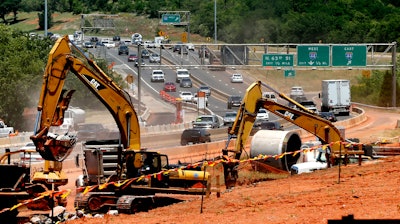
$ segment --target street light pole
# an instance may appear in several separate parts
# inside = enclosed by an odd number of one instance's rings
[[[214,0],[214,43],[217,44],[217,7],[216,0]]]
[[[47,21],[47,10],[48,12],[47,7],[47,0],[45,0],[44,5],[45,3],[44,18],[44,35],[46,38],[48,34],[47,30],[48,26]]]

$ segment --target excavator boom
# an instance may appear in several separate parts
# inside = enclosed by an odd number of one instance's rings
[[[262,98],[262,91],[261,87],[262,83],[258,81],[249,86],[246,91],[243,101],[236,118],[229,133],[231,135],[237,136],[237,140],[235,144],[235,158],[240,158],[240,155],[253,127],[257,113],[260,108],[264,108],[278,116],[298,126],[316,136],[324,143],[343,141],[339,130],[330,122],[308,111],[304,108],[301,110],[295,109],[279,104],[279,103]],[[299,103],[298,107],[302,106]]]
[[[121,142],[125,149],[132,150],[140,150],[140,129],[138,119],[130,98],[129,94],[122,89],[108,76],[104,73],[94,61],[88,58],[65,36],[58,39],[49,54],[48,62],[44,73],[41,93],[38,105],[38,124],[34,134],[31,138],[40,154],[45,160],[56,161],[63,161],[71,152],[76,142],[76,136],[58,136],[48,132],[51,126],[59,126],[63,123],[64,113],[68,109],[68,105],[74,90],[68,91],[63,89],[67,75],[71,72],[105,105],[112,115],[120,131]]]
[[[285,106],[262,97],[262,85],[267,86],[260,81],[257,81],[250,85],[247,89],[241,105],[238,110],[236,118],[232,126],[229,130],[228,141],[225,149],[222,150],[223,156],[227,157],[229,152],[232,152],[235,159],[240,159],[243,150],[247,140],[249,137],[259,109],[264,108],[269,111],[291,123],[296,125],[301,128],[318,137],[323,144],[330,144],[330,150],[334,153],[339,153],[347,154],[348,148],[359,155],[362,151],[360,149],[360,145],[343,147],[344,140],[339,130],[329,121],[320,117],[311,111],[308,110],[300,104],[283,94],[276,91],[282,98],[296,105],[297,109]],[[232,177],[237,176],[237,164],[229,162],[224,164],[225,178],[225,183],[228,187],[232,186],[234,181]],[[233,150],[228,150],[229,141],[232,137],[230,136],[235,136],[236,140],[235,145]]]

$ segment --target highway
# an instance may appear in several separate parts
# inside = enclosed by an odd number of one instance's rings
[[[152,63],[150,63],[148,59],[144,59],[145,65],[140,68],[141,85],[140,83],[141,93],[144,92],[156,98],[160,98],[159,93],[163,88],[163,83],[152,83],[150,80],[150,74],[153,69],[162,69],[165,74],[166,82],[168,81],[175,82],[175,73],[177,68],[183,67],[188,69],[191,73],[193,83],[193,87],[189,88],[181,88],[177,82],[177,92],[170,92],[169,94],[174,97],[179,97],[179,91],[189,91],[193,93],[197,92],[199,84],[203,84],[208,86],[212,89],[212,93],[209,99],[209,104],[208,109],[214,113],[222,117],[228,109],[227,108],[227,97],[230,95],[239,95],[243,96],[248,86],[255,81],[253,78],[244,76],[244,83],[231,83],[230,78],[232,73],[239,72],[228,68],[226,71],[211,71],[206,67],[201,65],[196,51],[189,51],[188,55],[181,55],[176,52],[172,52],[172,49],[163,49],[153,48],[148,50],[150,50],[162,55],[163,59],[161,58],[162,66]],[[111,48],[106,50],[107,52],[107,59],[109,63],[114,62],[116,67],[123,70],[125,74],[131,74],[135,76],[135,86],[138,86],[137,80],[139,76],[138,68],[135,67],[133,62],[127,62],[127,55],[118,55],[118,48]],[[130,46],[130,53],[137,53],[137,47]],[[271,120],[278,119],[273,115],[271,115]],[[150,125],[157,125],[156,122]],[[97,49],[93,49],[90,51],[94,51]]]

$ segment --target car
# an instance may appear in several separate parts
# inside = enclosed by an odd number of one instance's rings
[[[261,107],[257,113],[256,118],[254,123],[254,127],[255,125],[256,127],[260,125],[262,121],[268,121],[269,119],[269,114],[267,110],[263,108],[262,109]]]
[[[124,44],[129,46],[132,45],[132,41],[130,40],[123,40],[123,42]]]
[[[278,99],[277,101],[277,97],[275,93],[273,92],[264,92],[263,91],[262,96],[268,100],[272,101],[277,103]]]
[[[179,53],[181,46],[182,48],[182,42],[177,42],[177,44],[173,46],[173,52],[177,52],[178,51]]]
[[[238,95],[232,95],[228,97],[227,106],[228,109],[232,109],[232,107],[239,107],[241,105],[242,97]]]
[[[220,126],[220,122],[218,117],[214,114],[212,115],[202,115],[198,116],[192,124],[193,126],[193,128],[201,128],[212,129],[219,128]]]
[[[176,86],[174,82],[165,82],[164,85],[163,89],[165,90],[163,91],[170,92],[176,92]]]
[[[105,47],[105,45],[101,42],[100,41],[96,42],[97,43],[93,46],[96,48],[99,47]]]
[[[117,35],[113,37],[113,41],[120,41],[120,36]]]
[[[290,97],[291,98],[293,98],[297,96],[304,96],[304,92],[302,87],[300,86],[293,86],[292,88],[291,86]]]
[[[146,40],[148,41],[144,41],[143,46],[146,48],[155,48],[156,47],[154,41]]]
[[[186,43],[185,45],[188,50],[193,51],[195,50],[195,48],[194,44],[190,43]]]
[[[146,49],[142,49],[141,54],[142,58],[149,58],[150,56],[150,52]]]
[[[115,43],[115,42],[105,39],[100,42],[104,45],[104,46],[108,48],[112,48],[116,46]]]
[[[320,117],[330,121],[331,122],[336,122],[337,120],[337,119],[334,113],[332,112],[321,112],[323,111],[319,112],[319,115]]]
[[[33,142],[29,142],[19,149],[21,151],[19,155],[20,157],[20,163],[25,165],[33,163],[44,162],[44,160],[40,154],[36,151],[36,147],[34,143]]]
[[[183,45],[179,48],[178,53],[179,54],[186,54],[187,55],[188,54],[188,50],[186,46],[184,45]]]
[[[110,132],[109,130],[104,127],[101,123],[80,123],[82,124],[78,124],[77,137],[79,141],[80,141],[101,140],[107,138]]]
[[[120,45],[118,48],[118,55],[124,54],[129,55],[129,47],[126,45]]]
[[[151,82],[164,82],[165,80],[165,78],[163,70],[153,70],[151,76]]]
[[[313,112],[318,114],[318,108],[317,108],[315,103],[313,102],[315,101],[309,100],[305,100],[307,101],[303,101],[299,103],[307,109]]]
[[[152,63],[160,63],[161,60],[159,55],[156,53],[151,53],[149,57],[149,62]]]
[[[193,95],[192,92],[186,91],[181,91],[179,95],[179,97],[180,97],[182,101],[188,102],[192,102]]]
[[[231,126],[235,120],[237,115],[237,112],[235,111],[227,111],[225,114],[224,118],[223,116],[223,125],[226,126]]]
[[[198,90],[200,92],[205,92],[206,96],[210,96],[211,94],[211,89],[210,87],[205,85],[201,85]]]
[[[187,77],[183,78],[182,78],[180,82],[180,87],[185,88],[191,88],[193,86],[191,78]]]
[[[205,129],[200,129],[193,128],[189,129],[185,129],[182,133],[181,138],[181,144],[182,146],[190,144],[194,144],[211,142],[211,134]]]
[[[93,48],[94,46],[94,44],[93,43],[89,41],[85,41],[83,44],[83,47],[88,48]]]
[[[133,53],[129,54],[127,61],[128,59],[128,62],[135,62],[138,58],[137,54],[136,53]]]
[[[257,126],[253,126],[253,130],[252,128],[250,135],[254,135],[257,131],[262,130],[278,130],[282,131],[284,130],[283,127],[279,121],[263,121]]]
[[[139,65],[139,59],[141,62],[141,66],[144,66],[145,64],[144,60],[142,57],[141,59],[137,58],[134,62],[135,62],[135,67],[138,67]]]
[[[191,77],[190,76],[190,72],[186,69],[177,69],[176,72],[176,82],[179,83],[181,79],[186,77],[187,78]]]
[[[232,74],[231,78],[231,82],[234,83],[243,83],[243,79],[242,75],[238,73],[233,73],[235,74]]]
[[[197,104],[200,99],[198,97],[198,93],[195,93],[192,99],[192,102],[196,104]],[[206,96],[204,97],[205,103],[205,105],[208,106],[208,97]]]
[[[99,41],[98,37],[91,37],[90,40],[90,42],[95,43],[99,42]]]
[[[279,121],[263,121],[264,122],[261,122],[259,127],[261,128],[259,129],[266,130],[284,130],[283,127]]]

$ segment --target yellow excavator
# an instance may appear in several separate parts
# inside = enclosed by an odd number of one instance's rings
[[[346,143],[339,130],[329,121],[320,117],[297,102],[260,81],[256,81],[248,87],[242,101],[241,105],[238,110],[236,118],[232,126],[228,131],[228,142],[222,152],[223,156],[228,158],[228,162],[224,164],[225,183],[228,188],[234,186],[238,175],[238,167],[239,163],[237,162],[241,157],[243,150],[253,128],[257,113],[260,108],[264,108],[272,113],[318,137],[322,144],[329,144],[329,148],[325,151],[329,154],[326,158],[328,158],[328,166],[333,165],[340,155],[364,155],[365,151],[363,145]],[[272,101],[262,97],[262,86],[269,88],[276,93],[282,98],[294,105],[296,105],[296,109],[279,104],[278,102]],[[229,142],[233,138],[237,138],[233,149],[228,149]],[[229,159],[234,157],[234,160]]]
[[[58,135],[49,131],[52,126],[60,126],[63,122],[64,114],[67,109],[74,90],[63,90],[67,76],[71,72],[101,101],[111,114],[115,121],[119,130],[119,139],[113,139],[83,142],[84,148],[84,162],[83,175],[76,181],[77,193],[75,200],[75,208],[93,212],[106,211],[112,207],[117,209],[121,212],[131,213],[140,210],[145,210],[147,206],[153,206],[155,193],[204,194],[200,189],[190,189],[194,186],[206,186],[209,173],[202,170],[190,169],[180,169],[181,167],[169,165],[167,156],[159,153],[145,150],[141,148],[140,139],[140,128],[138,118],[130,95],[116,84],[112,79],[103,72],[95,62],[86,56],[66,36],[58,39],[50,52],[43,79],[43,84],[38,106],[38,123],[35,134],[31,138],[42,157],[50,164],[47,172],[62,172],[61,166],[57,167],[53,164],[61,164],[70,154],[77,141],[76,136],[70,134]],[[46,172],[37,174],[36,178],[46,178]],[[169,170],[176,167],[176,170]]]

